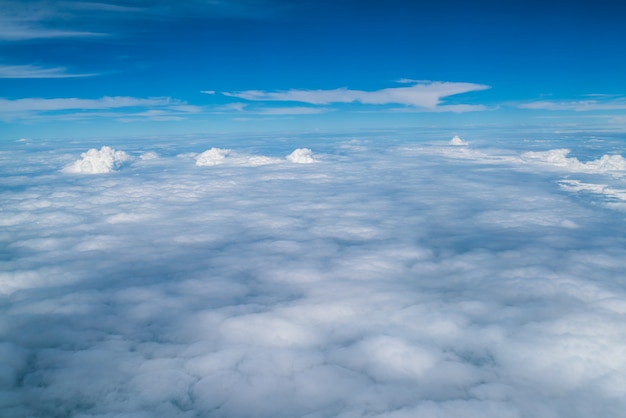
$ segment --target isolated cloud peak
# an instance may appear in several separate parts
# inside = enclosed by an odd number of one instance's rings
[[[467,146],[468,144],[467,142],[463,140],[457,135],[456,135],[449,141],[449,145],[460,146]]]
[[[108,146],[104,146],[99,150],[95,149],[91,149],[86,152],[81,154],[82,158],[67,166],[62,170],[67,173],[84,174],[102,174],[109,173],[119,168],[121,164],[129,160],[130,158],[125,152],[116,150]]]
[[[305,148],[298,148],[288,155],[286,158],[289,162],[301,164],[306,164],[315,163],[317,160],[314,159],[312,150]]]
[[[316,90],[302,90],[294,89],[271,92],[259,90],[250,90],[239,92],[224,92],[223,95],[253,101],[278,101],[307,103],[317,105],[325,105],[335,103],[358,103],[372,105],[380,105],[397,104],[432,110],[446,107],[441,105],[443,98],[464,93],[488,89],[489,86],[471,83],[449,82],[428,82],[422,81],[407,87],[392,87],[374,91],[354,90],[346,88],[342,88],[327,90],[320,89]]]

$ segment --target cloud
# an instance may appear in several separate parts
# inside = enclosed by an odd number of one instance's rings
[[[88,141],[36,141],[0,144],[0,231],[0,409],[4,418],[38,416],[263,417],[325,416],[433,417],[621,417],[626,407],[626,323],[626,292],[620,284],[626,267],[624,207],[608,205],[610,196],[593,191],[598,184],[615,191],[626,189],[625,177],[598,170],[577,173],[521,155],[551,149],[576,149],[577,155],[615,155],[624,145],[610,138],[589,143],[586,134],[546,143],[544,137],[527,134],[525,142],[486,138],[473,131],[471,146],[453,147],[439,139],[450,135],[448,130],[407,135],[376,134],[273,137],[221,136],[112,141],[107,148]],[[85,150],[101,159],[123,150],[131,159],[112,175],[74,176],[60,171]],[[289,164],[284,156],[303,148],[323,151],[319,164]],[[195,159],[211,148],[224,162],[210,167],[194,167]],[[281,163],[252,166],[246,163],[250,157],[267,157]]]
[[[612,187],[606,184],[586,183],[579,180],[566,179],[559,181],[559,186],[565,191],[577,193],[591,193],[604,196],[608,201],[608,205],[614,207],[618,206],[618,208],[626,209],[626,189]],[[615,202],[619,202],[619,205],[615,205]]]
[[[573,157],[566,157],[572,152],[568,149],[553,149],[553,150],[534,152],[526,152],[522,154],[522,158],[539,162],[544,163],[576,172],[594,172],[598,173],[626,171],[626,160],[620,155],[604,155],[600,158],[596,160],[586,162],[582,162]]]
[[[0,6],[0,41],[22,41],[36,39],[86,38],[102,36],[104,34],[87,30],[80,30],[78,24],[76,29],[69,28],[68,22],[72,22],[74,16],[66,7],[73,2],[54,3],[39,1],[16,1],[6,0]]]
[[[52,111],[82,109],[94,110],[101,109],[109,109],[126,107],[149,106],[160,106],[174,104],[175,100],[166,97],[148,98],[149,99],[119,96],[110,97],[106,96],[98,99],[62,98],[47,99],[41,98],[28,98],[12,100],[0,98],[0,112],[17,111]]]
[[[257,109],[254,113],[262,115],[308,115],[326,113],[332,111],[333,109],[326,108],[304,107],[275,107],[271,108]]]
[[[62,67],[47,68],[30,65],[0,65],[0,78],[65,78],[88,77],[94,76],[98,74],[91,74],[69,73],[66,68]]]
[[[397,104],[432,110],[448,107],[442,104],[442,99],[451,96],[469,92],[482,90],[490,88],[484,85],[469,83],[441,82],[421,82],[409,87],[395,87],[372,91],[353,90],[345,88],[330,90],[292,90],[272,92],[257,90],[251,90],[239,92],[225,92],[224,95],[252,101],[282,101],[307,103],[317,105],[325,105],[333,103],[351,103],[355,102],[372,105],[380,105]],[[469,110],[472,108],[454,107],[449,107],[450,110],[457,111]]]
[[[91,149],[86,152],[81,154],[81,159],[65,167],[63,171],[67,173],[84,174],[100,174],[109,173],[117,169],[122,164],[131,158],[123,151],[117,151],[108,146],[104,146],[99,150],[95,149]]]
[[[226,157],[231,151],[226,149],[213,148],[202,153],[196,157],[196,166],[212,166],[217,165],[223,163]]]
[[[313,155],[312,151],[307,148],[299,148],[290,153],[286,158],[289,162],[301,164],[308,164],[316,162],[312,155]]]
[[[81,31],[61,30],[44,28],[20,23],[15,23],[1,19],[0,20],[0,41],[21,41],[35,39],[48,39],[71,38],[82,38],[99,37],[104,36],[104,34],[95,32]]]
[[[449,141],[449,145],[460,146],[465,146],[469,145],[468,143],[463,140],[457,135],[456,135]]]
[[[107,96],[96,99],[72,98],[26,98],[13,100],[0,97],[0,119],[5,121],[22,119],[27,120],[48,119],[64,120],[81,119],[98,117],[119,118],[125,118],[132,120],[149,118],[153,120],[172,120],[172,118],[179,118],[191,113],[197,113],[201,111],[200,107],[188,105],[184,102],[168,97],[141,98],[122,96]],[[101,110],[124,109],[125,113],[102,113]],[[136,111],[142,108],[149,108],[142,111]]]
[[[622,98],[611,98],[613,99],[601,100],[589,100],[567,101],[537,101],[518,105],[519,108],[537,110],[564,111],[574,111],[578,112],[593,111],[626,110],[626,99]]]
[[[286,156],[284,160],[278,158],[259,155],[251,155],[227,149],[213,147],[195,157],[195,166],[215,166],[225,164],[240,166],[257,166],[280,163],[286,161],[298,164],[307,164],[317,162],[313,157],[312,150],[305,148],[300,148],[295,150]]]
[[[295,7],[291,2],[273,2],[269,4],[263,1],[249,0],[210,1],[196,0],[175,3],[157,0],[137,0],[130,5],[122,4],[118,1],[105,0],[97,1],[71,0],[53,2],[33,0],[22,1],[4,0],[0,6],[0,41],[11,42],[33,40],[59,40],[77,38],[89,39],[105,36],[118,36],[128,29],[128,23],[144,22],[148,21],[181,19],[186,17],[215,16],[251,19],[261,19],[277,15],[288,11]]]

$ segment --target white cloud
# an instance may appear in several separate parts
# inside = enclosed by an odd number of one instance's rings
[[[0,65],[0,78],[65,78],[88,77],[93,76],[97,74],[84,74],[68,72],[66,68],[60,67],[47,68],[30,65]]]
[[[304,107],[275,107],[273,108],[269,108],[259,109],[252,112],[261,115],[306,115],[326,113],[333,110],[328,108]]]
[[[409,87],[395,87],[372,91],[353,90],[345,88],[330,90],[292,90],[273,92],[269,92],[258,90],[251,90],[239,92],[225,92],[224,95],[252,101],[281,101],[300,102],[318,105],[324,105],[334,103],[347,103],[358,102],[364,104],[378,105],[397,104],[433,110],[442,107],[442,99],[451,96],[464,93],[483,90],[490,88],[484,85],[469,83],[441,82],[421,82]],[[458,111],[477,110],[474,108],[464,108],[465,105],[448,105],[450,111]]]
[[[305,148],[300,148],[287,155],[284,160],[279,158],[260,155],[252,155],[231,150],[214,147],[194,157],[196,166],[215,166],[225,164],[232,166],[258,166],[281,163],[286,161],[299,164],[307,164],[317,162],[313,157],[312,150]]]
[[[460,146],[465,146],[469,145],[466,141],[462,140],[458,135],[456,135],[449,141],[449,145]]]
[[[317,161],[313,158],[313,154],[311,150],[307,148],[300,148],[295,150],[285,158],[290,162],[301,164],[309,164]]]
[[[0,18],[0,41],[21,41],[35,39],[68,38],[84,38],[105,36],[101,33],[83,31],[61,30],[36,26],[36,25],[17,22],[12,22],[6,19]]]
[[[226,149],[212,148],[202,153],[196,157],[196,166],[212,166],[217,165],[223,163],[226,157],[231,151]]]
[[[72,98],[34,98],[12,99],[0,98],[0,120],[8,121],[21,119],[35,121],[40,119],[49,120],[65,120],[84,119],[100,117],[124,119],[131,121],[139,119],[144,120],[148,118],[154,120],[178,120],[191,113],[197,113],[201,111],[200,107],[188,105],[184,102],[168,97],[162,97],[140,98],[124,96],[106,96],[96,99]],[[123,109],[124,113],[101,112],[112,109]]]
[[[62,98],[47,99],[41,98],[28,98],[11,100],[0,98],[0,112],[39,111],[53,111],[83,109],[91,110],[98,109],[109,109],[126,107],[149,106],[161,106],[173,104],[176,101],[168,97],[146,98],[139,98],[119,96],[110,97],[106,96],[98,99]]]
[[[584,136],[549,144],[525,134],[526,141],[484,140],[473,131],[471,147],[450,147],[439,134],[413,132],[409,135],[382,136],[266,137],[161,138],[148,141],[120,140],[102,149],[87,141],[0,143],[0,231],[0,407],[3,417],[46,416],[134,416],[138,417],[241,416],[270,417],[317,416],[444,417],[589,417],[621,417],[626,407],[626,323],[626,290],[620,285],[626,265],[624,207],[607,206],[608,190],[626,191],[626,178],[596,169],[574,174],[565,167],[522,156],[526,150],[576,148],[578,155],[613,155],[624,146],[618,141],[583,142]],[[129,155],[159,157],[129,160],[115,175],[72,176],[59,172],[84,149],[100,158],[122,149]],[[285,156],[295,149],[323,150],[323,164],[288,164]],[[210,142],[224,163],[206,167],[193,166]],[[282,162],[255,166],[247,163],[255,156]]]
[[[86,174],[98,174],[109,173],[117,169],[122,164],[131,158],[123,151],[117,151],[108,146],[104,146],[99,150],[95,149],[91,149],[86,152],[81,154],[81,159],[65,167],[63,171],[67,173]]]
[[[601,111],[622,110],[626,110],[626,99],[622,98],[612,98],[614,99],[600,100],[589,100],[567,101],[537,101],[518,105],[519,108],[537,110],[564,111],[575,111],[579,112],[590,111]]]
[[[594,172],[598,173],[613,172],[622,172],[626,171],[626,160],[622,156],[617,154],[611,155],[604,155],[598,159],[586,162],[582,162],[573,157],[568,157],[571,151],[568,149],[553,149],[553,150],[534,152],[526,152],[522,154],[522,158],[548,164],[558,167],[577,172]]]

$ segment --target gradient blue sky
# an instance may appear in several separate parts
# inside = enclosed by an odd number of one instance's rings
[[[543,126],[547,129],[595,129],[623,131],[626,127],[626,3],[620,1],[502,0],[380,1],[196,0],[60,1],[0,0],[0,141],[20,138],[174,134],[235,131],[320,130],[433,126],[451,128],[503,126]]]

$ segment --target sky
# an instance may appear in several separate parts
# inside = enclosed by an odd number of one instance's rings
[[[546,1],[445,0],[434,2],[393,0],[389,1],[188,0],[68,1],[1,0],[0,5],[0,141],[27,138],[72,138],[232,132],[342,130],[435,126],[462,128],[480,126],[549,126],[567,128],[584,123],[588,129],[624,131],[626,103],[626,59],[622,51],[626,33],[626,6],[619,0],[575,1],[556,0]]]
[[[398,418],[622,418],[626,409],[626,245],[626,5],[620,1],[460,1],[244,0],[0,1],[0,416],[8,418],[293,418],[359,417]]]

